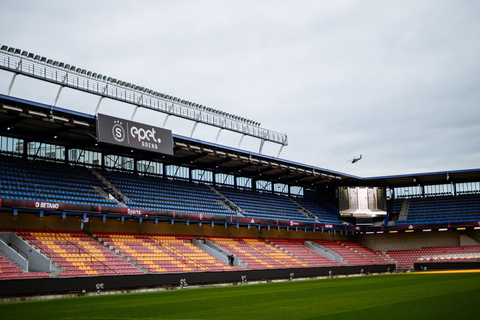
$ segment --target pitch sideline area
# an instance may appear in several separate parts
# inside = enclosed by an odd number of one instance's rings
[[[0,304],[0,313],[3,319],[89,319],[293,319],[385,319],[425,318],[446,319],[474,319],[477,315],[477,306],[480,296],[480,272],[445,273],[416,273],[334,278],[316,280],[294,281],[192,289],[116,295],[105,295],[60,299],[6,303]]]
[[[449,274],[468,273],[480,273],[480,269],[468,269],[464,270],[444,270],[430,271],[414,272],[410,274]]]

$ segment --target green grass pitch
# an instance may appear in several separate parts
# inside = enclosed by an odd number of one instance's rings
[[[177,319],[289,319],[293,320],[310,319],[443,319],[478,319],[480,299],[480,273],[461,273],[457,274],[397,274],[295,281],[162,291],[146,293],[107,295],[7,303],[0,303],[0,319],[50,319]]]

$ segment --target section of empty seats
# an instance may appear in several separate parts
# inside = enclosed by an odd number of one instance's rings
[[[50,276],[45,272],[24,272],[18,267],[8,259],[0,253],[0,280],[13,279],[36,278],[44,278]]]
[[[242,213],[248,217],[272,219],[277,219],[316,222],[314,219],[303,213],[302,208],[300,207],[287,197],[268,193],[261,193],[249,191],[235,190],[237,189],[223,187],[218,189],[219,192],[242,209]]]
[[[373,250],[367,247],[361,245],[352,241],[340,240],[342,241],[337,241],[342,244],[346,247],[363,256],[379,264],[388,264],[395,263],[390,259],[384,255],[380,252],[376,252]]]
[[[35,230],[37,231],[18,232],[17,234],[51,260],[63,270],[59,272],[59,276],[84,276],[107,275],[134,274],[142,274],[143,272],[132,265],[97,242],[86,234],[80,231],[51,231]]]
[[[366,257],[362,254],[355,251],[347,247],[341,243],[333,240],[329,240],[323,239],[325,240],[314,240],[315,243],[323,247],[328,250],[337,254],[341,256],[347,264],[352,265],[359,265],[380,264]]]
[[[130,207],[146,209],[182,212],[211,214],[220,215],[236,215],[236,213],[223,204],[220,196],[211,190],[207,185],[191,183],[180,181],[163,179],[159,177],[142,176],[134,174],[107,171],[102,174],[113,183],[127,196],[131,199],[125,203]]]
[[[412,224],[445,223],[449,222],[456,223],[475,221],[480,221],[480,195],[475,194],[473,195],[445,196],[437,197],[415,198],[410,199],[408,209],[406,220],[396,222],[397,225]]]
[[[244,266],[249,269],[289,268],[308,267],[309,264],[289,255],[281,250],[259,238],[240,238],[218,237],[209,237],[208,239],[221,247],[226,251],[237,257],[245,264]]]
[[[324,208],[317,204],[306,199],[296,198],[295,201],[296,202],[303,208],[309,211],[317,218],[319,222],[324,223],[336,224],[340,224],[342,223],[339,219],[338,214],[334,214],[329,212]]]
[[[224,271],[233,270],[233,268],[213,257],[194,245],[191,236],[183,236],[152,234],[143,234],[131,233],[127,234],[111,233],[96,233],[94,237],[98,237],[105,245],[111,246],[121,254],[138,266],[148,272],[155,273],[180,272],[209,271]]]
[[[397,267],[402,267],[409,268],[413,267],[414,263],[421,262],[446,262],[451,261],[455,262],[470,261],[472,262],[480,260],[480,245],[470,245],[466,246],[450,246],[428,247],[423,247],[419,249],[393,250],[389,250],[385,253],[396,262]]]
[[[343,263],[338,263],[331,259],[307,247],[303,244],[305,240],[301,239],[268,238],[270,239],[265,239],[288,254],[306,263],[312,267],[320,267],[331,266],[346,265]]]
[[[0,180],[0,197],[13,199],[24,200],[58,202],[84,204],[94,204],[116,206],[116,201],[105,199],[95,188],[103,188],[102,182],[95,177],[90,171],[84,167],[76,167],[63,164],[41,161],[34,161],[24,160],[20,158],[0,156],[0,171],[2,174]]]

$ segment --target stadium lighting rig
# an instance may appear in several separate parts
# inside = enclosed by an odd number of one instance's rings
[[[173,116],[189,120],[194,122],[190,135],[192,137],[198,123],[209,125],[219,129],[215,143],[223,129],[241,134],[240,145],[245,135],[261,140],[259,153],[262,153],[263,146],[266,141],[281,145],[279,154],[284,146],[288,145],[287,135],[261,128],[260,123],[249,119],[228,113],[193,102],[169,95],[108,76],[77,67],[66,63],[54,60],[19,49],[2,45],[0,49],[0,69],[14,73],[7,91],[9,96],[17,75],[22,75],[55,84],[60,86],[53,105],[55,106],[63,88],[66,87],[96,95],[100,97],[94,113],[97,113],[103,98],[107,98],[125,103],[131,104],[135,106],[131,119],[133,119],[138,108],[144,108],[160,112],[167,115],[163,124],[164,128],[169,117]]]

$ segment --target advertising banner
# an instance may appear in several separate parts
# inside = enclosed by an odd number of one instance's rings
[[[101,114],[97,114],[97,135],[98,141],[138,149],[160,153],[169,155],[173,155],[173,145],[172,132],[166,129],[160,128],[145,124]]]

